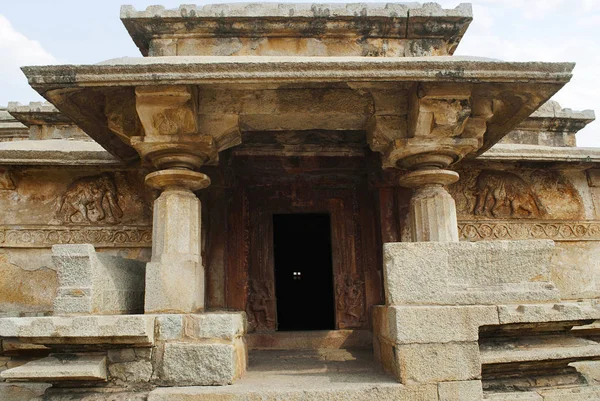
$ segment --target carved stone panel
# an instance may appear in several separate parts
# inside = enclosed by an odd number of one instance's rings
[[[102,227],[120,225],[146,226],[151,224],[153,192],[143,185],[144,172],[128,170],[120,171],[100,171],[92,169],[80,169],[76,171],[63,169],[35,168],[11,170],[13,181],[19,184],[12,190],[0,191],[0,226],[79,226]]]
[[[449,190],[456,202],[459,220],[482,219],[564,219],[575,220],[584,218],[584,208],[582,198],[573,183],[563,174],[559,171],[549,170],[513,170],[465,169],[459,172],[461,177],[459,182],[450,186]]]
[[[62,196],[60,204],[56,217],[62,222],[66,224],[79,223],[97,223],[101,222],[109,224],[118,224],[123,216],[123,211],[119,205],[116,186],[113,176],[107,172],[98,176],[84,177],[78,179],[72,182]]]

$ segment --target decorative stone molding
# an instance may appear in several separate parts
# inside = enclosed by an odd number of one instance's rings
[[[129,226],[93,227],[88,225],[68,226],[9,225],[11,226],[0,226],[0,247],[27,248],[49,248],[53,245],[60,244],[74,244],[89,243],[98,248],[113,247],[117,248],[142,247],[150,247],[152,238],[152,228],[148,226]]]
[[[549,239],[557,241],[600,241],[600,221],[562,221],[540,220],[461,220],[458,223],[459,236],[461,240],[475,241],[488,240],[515,240],[538,239]]]

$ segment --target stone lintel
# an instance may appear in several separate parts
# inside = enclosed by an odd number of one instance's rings
[[[473,18],[470,4],[461,4],[453,9],[444,9],[437,4],[398,3],[378,4],[353,3],[349,4],[269,3],[233,4],[211,4],[203,6],[183,5],[176,9],[168,10],[161,6],[151,6],[144,10],[138,11],[131,6],[122,6],[121,11],[121,20],[144,56],[189,55],[278,55],[303,52],[307,55],[325,56],[348,55],[367,56],[404,56],[410,47],[406,43],[437,39],[436,46],[419,46],[422,53],[437,49],[441,54],[452,54]],[[371,42],[369,47],[356,45],[360,37],[362,43]],[[306,46],[281,46],[298,42]],[[380,40],[386,40],[385,51],[380,46]],[[328,39],[334,39],[335,45],[329,43]]]

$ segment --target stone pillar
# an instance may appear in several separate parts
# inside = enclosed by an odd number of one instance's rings
[[[421,162],[417,164],[417,169],[406,174],[400,180],[400,185],[411,188],[415,190],[410,202],[409,216],[413,242],[459,242],[455,201],[446,189],[446,185],[457,182],[459,178],[458,173],[441,168],[445,163],[442,157],[440,163],[432,163],[432,157],[426,157],[427,163]],[[439,156],[434,159],[439,162]]]
[[[202,310],[204,306],[205,273],[201,257],[201,203],[193,192],[210,186],[210,177],[198,172],[181,169],[168,169],[154,172],[146,175],[146,184],[163,192],[154,203],[152,257],[146,268],[145,313],[187,313]]]

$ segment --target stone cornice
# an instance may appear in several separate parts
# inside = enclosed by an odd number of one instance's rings
[[[573,63],[510,63],[470,58],[436,57],[405,58],[337,57],[159,57],[113,60],[99,65],[23,67],[31,86],[73,120],[100,145],[123,161],[134,161],[139,157],[131,147],[131,138],[140,135],[135,106],[135,93],[143,87],[161,87],[166,90],[177,86],[198,87],[198,94],[211,89],[260,90],[289,90],[291,85],[296,88],[310,88],[317,84],[332,91],[344,89],[362,93],[370,100],[368,93],[411,87],[425,88],[426,94],[460,95],[458,99],[450,97],[449,102],[473,96],[472,117],[464,128],[465,136],[475,138],[476,144],[469,144],[460,154],[485,151],[547,100],[570,79]],[[238,116],[245,114],[246,110],[241,109],[216,121],[213,114],[202,118],[204,125],[200,133],[205,134],[216,129],[215,139],[219,139],[218,150],[237,145],[239,136],[230,134],[240,130]],[[350,105],[350,113],[359,113],[363,117],[370,117],[369,110],[354,111]],[[292,129],[314,129],[308,118],[303,126]],[[346,129],[365,129],[364,124]],[[443,125],[442,119],[436,119],[437,125]],[[408,110],[398,110],[400,116]]]
[[[535,162],[556,162],[579,163],[600,163],[600,148],[559,147],[518,144],[497,144],[474,160],[487,161],[505,161],[510,162],[514,161]]]
[[[81,166],[85,165],[92,166],[120,166],[122,163],[96,143],[87,141],[63,140],[20,140],[22,141],[0,142],[0,165],[64,165]]]
[[[423,82],[564,84],[570,80],[575,63],[517,62],[505,62],[476,58],[446,57],[419,57],[389,58],[355,57],[174,57],[127,58],[111,60],[96,65],[59,65],[22,67],[30,85],[42,95],[49,90],[63,88],[156,85],[211,84],[248,84],[271,83],[275,84],[319,82]]]
[[[13,117],[22,123],[27,126],[36,125],[61,125],[59,124],[71,125],[75,124],[68,117],[64,115],[52,104],[48,102],[31,102],[27,105],[22,105],[17,102],[9,102],[7,110]]]
[[[377,4],[360,3],[340,4],[280,3],[251,3],[245,4],[233,4],[185,5],[169,10],[161,6],[151,6],[144,10],[138,11],[131,6],[122,6],[121,11],[121,20],[143,55],[168,55],[158,50],[165,41],[183,43],[197,39],[216,38],[238,41],[245,38],[264,40],[271,38],[279,38],[304,40],[308,38],[320,41],[326,38],[334,38],[339,41],[345,41],[349,44],[376,38],[386,39],[391,47],[393,41],[438,39],[442,54],[452,54],[472,20],[471,4],[461,4],[453,9],[444,9],[438,4],[399,3]],[[212,46],[200,46],[195,52],[210,52]],[[334,56],[340,50],[331,47]]]

